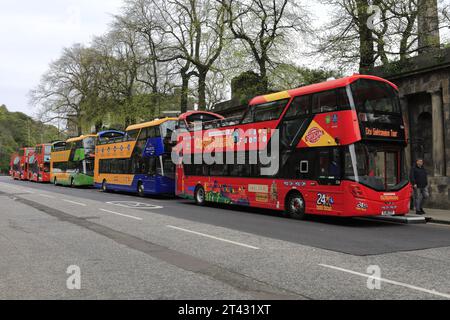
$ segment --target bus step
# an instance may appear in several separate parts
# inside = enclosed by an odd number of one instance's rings
[[[423,224],[427,223],[426,217],[422,216],[413,214],[409,214],[405,216],[380,216],[367,218],[369,219],[379,221],[383,221],[400,223],[407,224]]]

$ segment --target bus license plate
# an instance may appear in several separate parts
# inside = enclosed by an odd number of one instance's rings
[[[395,215],[395,211],[382,211],[382,216],[391,216]]]

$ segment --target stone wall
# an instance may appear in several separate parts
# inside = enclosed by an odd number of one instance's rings
[[[444,66],[441,68],[434,68],[433,70],[416,72],[405,75],[399,74],[385,77],[398,85],[402,102],[402,107],[406,116],[406,121],[409,125],[410,144],[408,148],[408,167],[412,164],[417,156],[417,150],[414,149],[418,134],[422,133],[431,128],[423,128],[418,120],[419,115],[429,112],[432,116],[432,138],[430,142],[432,145],[432,153],[431,157],[425,156],[426,163],[426,167],[430,175],[430,193],[431,197],[428,203],[428,207],[450,209],[450,103],[450,66]]]

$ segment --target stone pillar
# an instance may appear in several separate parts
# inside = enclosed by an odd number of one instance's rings
[[[445,172],[444,165],[445,167],[445,153],[444,134],[442,102],[442,97],[441,90],[430,92],[431,96],[432,106],[432,120],[433,126],[432,130],[433,136],[433,152],[434,172],[434,176],[443,176]]]
[[[450,177],[450,71],[446,77],[446,78],[442,80],[442,96],[443,100],[444,130],[445,142],[444,140],[446,150],[445,151],[446,170],[445,175]],[[450,195],[448,199],[450,205]]]
[[[411,145],[411,132],[409,116],[408,100],[406,96],[401,96],[400,99],[400,104],[403,116],[404,123],[407,142],[408,143],[405,151],[405,155],[406,167],[408,173],[410,169],[412,164]]]
[[[439,23],[439,19],[438,8],[437,0],[418,0],[418,48],[419,54],[431,51],[435,49],[439,49],[440,45]]]

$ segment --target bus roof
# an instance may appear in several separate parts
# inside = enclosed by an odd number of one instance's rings
[[[394,84],[385,79],[379,77],[367,75],[362,75],[356,74],[351,76],[343,78],[310,85],[291,90],[283,91],[271,94],[258,96],[250,101],[250,105],[255,105],[284,99],[288,99],[292,97],[314,93],[333,89],[346,86],[360,79],[367,79],[371,80],[380,81],[387,83],[397,90],[399,88]]]
[[[144,128],[150,127],[157,126],[165,122],[170,121],[176,121],[179,119],[177,118],[166,118],[162,119],[159,119],[148,122],[145,123],[132,125],[127,128],[126,131],[137,130]]]
[[[89,135],[83,135],[79,137],[69,139],[66,141],[67,143],[76,142],[82,140],[83,140],[90,137],[94,137],[94,138],[98,136],[95,134],[91,134]]]
[[[126,134],[122,131],[116,130],[106,130],[101,132],[100,132],[96,135],[99,137],[103,137],[101,136],[109,134],[113,133],[121,135],[122,135]]]
[[[218,114],[206,111],[189,111],[179,116],[179,120],[184,120],[190,116],[197,114],[205,114],[217,117],[217,119],[225,119],[224,117]]]

